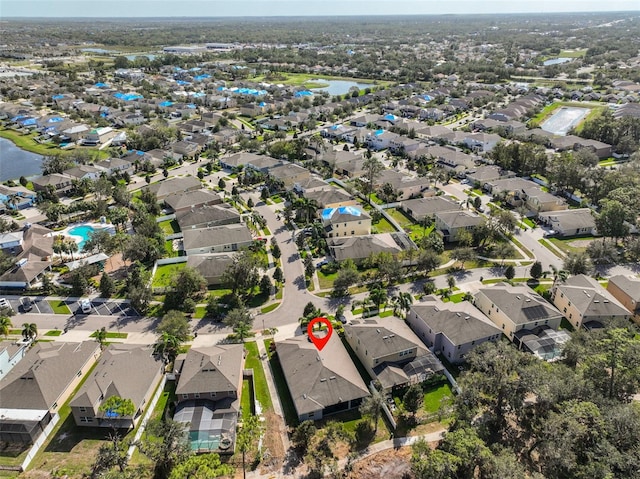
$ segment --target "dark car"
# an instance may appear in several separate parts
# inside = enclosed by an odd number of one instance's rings
[[[28,312],[32,310],[33,308],[33,302],[31,298],[29,297],[22,297],[20,301],[21,301],[21,305],[24,312]]]

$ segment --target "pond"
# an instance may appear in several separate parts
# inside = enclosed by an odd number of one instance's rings
[[[138,57],[145,57],[149,59],[150,60],[154,60],[156,57],[156,55],[152,54],[139,54],[137,55],[126,55],[126,58],[131,61],[133,61]]]
[[[358,87],[360,89],[370,88],[375,86],[374,84],[364,83],[346,80],[331,80],[320,79],[316,80],[311,80],[309,83],[313,81],[324,84],[329,84],[325,87],[313,88],[314,91],[325,91],[332,95],[342,95],[349,92],[349,89],[354,86]]]
[[[40,176],[42,172],[41,166],[43,157],[41,155],[24,150],[18,147],[10,140],[0,137],[0,181],[5,181],[11,179],[17,179],[21,176],[29,177],[37,175]]]
[[[548,66],[553,65],[566,63],[572,61],[572,58],[560,57],[556,58],[549,59],[543,62],[543,66]]]
[[[568,107],[562,107],[555,112],[552,116],[543,122],[540,126],[542,130],[558,135],[565,135],[583,119],[590,112],[590,108]]]

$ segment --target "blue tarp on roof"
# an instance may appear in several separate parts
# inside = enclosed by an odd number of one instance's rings
[[[397,117],[395,115],[391,114],[385,114],[383,118],[388,121],[393,121],[397,120]]]
[[[337,211],[340,214],[346,214],[358,217],[361,216],[361,212],[358,208],[351,206],[344,206],[337,208],[326,208],[321,212],[321,216],[322,220],[330,220]]]
[[[209,78],[211,78],[211,75],[207,74],[203,74],[194,77],[194,80],[199,81]]]
[[[54,100],[59,100],[65,98],[65,95],[61,94],[55,94],[57,95],[53,95],[52,98]]]
[[[202,97],[206,96],[206,94],[202,92],[190,92],[189,95],[196,98]]]
[[[223,91],[227,90],[227,88],[223,86],[220,86],[215,90],[219,91]]]
[[[168,107],[173,105],[173,102],[168,100],[160,103],[159,104],[160,107]]]
[[[28,117],[24,116],[25,115],[19,115],[17,116],[12,118],[11,121],[12,122],[17,122]]]
[[[143,97],[142,95],[133,93],[124,94],[119,92],[117,92],[112,95],[116,98],[119,99],[126,101],[130,101],[140,99],[144,98]]]
[[[51,118],[47,119],[48,123],[53,123],[62,122],[63,120],[63,118],[59,117],[53,117]]]
[[[199,67],[194,67],[189,70],[190,71],[195,72],[200,71],[203,69]]]
[[[298,98],[306,96],[313,96],[313,94],[311,91],[305,90],[303,91],[295,92],[294,97]]]
[[[384,133],[384,129],[381,129],[374,132],[375,136],[378,136]]]
[[[195,109],[197,108],[195,104],[188,104],[185,106],[189,109]]]
[[[265,107],[267,104],[264,102],[260,102],[258,106],[261,107]]]
[[[32,118],[26,118],[28,119],[20,120],[20,123],[24,126],[31,126],[36,124],[36,119]]]
[[[423,95],[423,97],[422,98],[427,101],[432,101],[433,99],[434,98],[429,95]]]
[[[95,84],[94,87],[99,88],[107,88],[108,86],[108,84],[101,82],[99,82]]]
[[[183,80],[176,80],[176,83],[181,86],[191,85],[191,83]]]

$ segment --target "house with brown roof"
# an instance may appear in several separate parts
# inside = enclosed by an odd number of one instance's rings
[[[237,419],[240,412],[240,405],[245,357],[244,344],[234,344],[192,348],[186,353],[181,354],[176,358],[174,369],[177,380],[176,392],[177,404],[173,420],[187,425],[191,450],[197,452],[216,452],[222,454],[233,453],[234,449]]]
[[[80,343],[61,343],[55,342],[34,344],[27,354],[0,382],[0,442],[31,444],[37,439],[78,385],[100,355],[100,345],[94,341],[87,341]]]
[[[322,350],[318,350],[314,344],[310,342],[306,336],[297,336],[276,343],[277,357],[283,372],[299,421],[312,420],[320,420],[329,415],[357,408],[370,393],[352,360],[337,334],[332,335]]]
[[[133,428],[142,416],[162,377],[164,365],[153,353],[152,347],[126,344],[111,344],[102,354],[97,365],[70,403],[72,415],[77,426],[94,427],[111,427],[127,429]],[[135,409],[133,415],[123,417],[112,411],[101,411],[102,406],[112,395],[131,400]]]
[[[562,313],[567,320],[577,329],[582,326],[588,329],[599,328],[612,319],[621,319],[626,320],[630,318],[632,314],[627,308],[608,291],[598,283],[595,279],[585,275],[576,275],[568,278],[564,281],[556,281],[551,290],[551,298],[553,303]]]
[[[441,372],[444,368],[438,359],[427,349],[419,338],[402,319],[393,316],[382,319],[378,318],[372,318],[361,320],[354,320],[344,326],[345,338],[371,377],[380,382],[381,386],[385,390],[422,382],[435,374]]]
[[[634,320],[640,321],[640,278],[631,276],[617,275],[610,278],[607,285],[607,291],[612,295],[634,315]]]

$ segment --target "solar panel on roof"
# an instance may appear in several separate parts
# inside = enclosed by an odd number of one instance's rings
[[[541,319],[548,317],[547,311],[545,307],[541,305],[534,305],[536,306],[531,306],[523,308],[522,307],[522,311],[526,318],[533,321]]]

